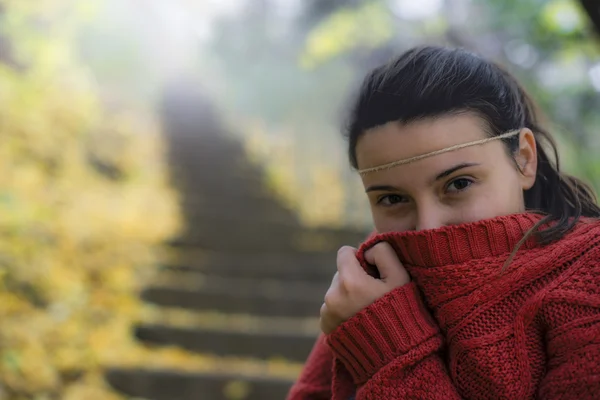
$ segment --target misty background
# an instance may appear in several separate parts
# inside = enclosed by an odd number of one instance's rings
[[[335,268],[335,253],[341,244],[359,245],[371,228],[368,204],[357,175],[348,165],[343,129],[349,100],[367,71],[415,45],[441,44],[468,48],[496,61],[516,75],[540,105],[559,142],[562,168],[600,189],[600,42],[592,21],[600,21],[600,9],[589,0],[49,0],[35,2],[0,0],[0,285],[0,400],[229,399],[244,400],[284,398],[318,335],[318,312]]]
[[[415,45],[430,43],[467,47],[501,63],[520,78],[548,115],[561,139],[562,160],[566,169],[598,185],[600,162],[595,155],[600,145],[595,131],[600,124],[598,112],[600,84],[599,48],[587,16],[576,1],[425,0],[350,1],[248,0],[167,2],[145,1],[143,8],[136,2],[105,2],[81,37],[82,55],[107,91],[125,91],[139,101],[150,103],[163,83],[177,81],[206,93],[231,132],[246,142],[249,149],[267,168],[274,185],[283,197],[298,210],[307,224],[369,224],[369,215],[356,176],[347,166],[346,147],[342,134],[347,103],[366,71]]]

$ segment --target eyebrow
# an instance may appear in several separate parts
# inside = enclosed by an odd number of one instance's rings
[[[450,168],[442,172],[435,177],[433,181],[437,181],[446,177],[452,174],[457,171],[466,168],[481,165],[477,163],[461,163]],[[390,185],[373,185],[366,188],[365,192],[380,191],[398,191],[398,188]]]
[[[373,185],[366,188],[365,192],[380,191],[396,191],[398,190],[396,187],[388,185]]]
[[[461,163],[446,170],[442,172],[435,177],[434,181],[437,181],[446,177],[450,175],[459,170],[466,168],[481,165],[477,163]]]

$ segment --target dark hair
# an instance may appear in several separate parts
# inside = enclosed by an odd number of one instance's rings
[[[499,66],[463,49],[428,46],[411,49],[387,64],[372,70],[365,79],[353,106],[347,130],[350,164],[357,169],[356,145],[359,138],[369,129],[394,121],[409,123],[422,119],[457,113],[472,112],[486,121],[490,136],[495,136],[515,129],[528,128],[532,130],[538,144],[537,154],[538,164],[536,180],[532,188],[524,192],[525,206],[527,210],[543,213],[547,216],[534,228],[549,222],[555,222],[545,229],[536,232],[537,239],[544,244],[562,238],[578,221],[581,216],[600,217],[600,210],[592,189],[580,180],[560,172],[557,146],[550,133],[542,127],[534,103],[513,77]],[[510,154],[514,154],[518,148],[520,137],[514,136],[503,140]]]

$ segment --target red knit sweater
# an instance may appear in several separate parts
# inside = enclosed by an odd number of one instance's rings
[[[378,234],[360,247],[358,255],[365,269],[364,251],[380,241],[390,242],[414,281],[387,294],[344,323],[328,336],[319,338],[298,381],[289,393],[288,400],[319,399],[347,400],[386,399],[600,399],[600,221],[585,218],[563,240],[541,247],[532,239],[527,241],[504,272],[501,268],[519,240],[541,218],[534,214],[518,214],[456,226],[418,232]]]

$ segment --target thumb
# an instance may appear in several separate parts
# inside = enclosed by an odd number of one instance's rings
[[[410,281],[410,277],[390,244],[386,242],[380,242],[366,252],[365,257],[366,261],[377,267],[382,281],[402,285],[407,283]]]

